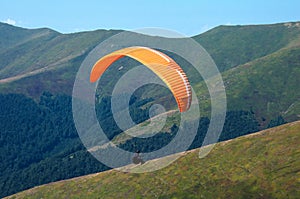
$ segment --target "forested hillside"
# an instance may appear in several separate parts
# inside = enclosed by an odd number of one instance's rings
[[[0,180],[1,196],[8,195],[37,185],[74,177],[84,175],[109,169],[98,161],[88,153],[78,137],[73,121],[71,105],[71,97],[64,95],[53,95],[50,93],[44,93],[41,97],[39,104],[24,95],[16,94],[0,95],[1,102],[0,119],[1,117],[0,130],[1,134],[0,139],[0,155],[2,162],[0,166],[2,173]],[[259,126],[254,116],[251,112],[241,111],[233,111],[227,113],[226,119],[223,132],[220,137],[220,141],[234,138],[243,135],[258,131]],[[160,148],[169,143],[178,130],[176,126],[172,125],[171,132],[162,132],[152,137],[145,139],[141,139],[135,138],[119,144],[119,147],[129,151],[134,151],[139,150],[143,152],[149,152]],[[110,139],[111,139],[123,132],[116,125],[110,112],[107,108],[110,101],[103,101],[98,109],[99,113],[99,121]],[[198,132],[190,149],[200,147],[205,136],[209,123],[209,119],[204,117],[200,121]],[[137,118],[140,120],[146,120],[150,118],[147,114],[142,115],[141,103],[133,103],[131,107],[133,118]],[[281,121],[275,125],[285,122]]]

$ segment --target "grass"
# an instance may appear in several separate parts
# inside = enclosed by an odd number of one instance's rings
[[[8,198],[123,198],[299,198],[300,194],[299,188],[300,178],[300,121],[291,123],[254,134],[242,137],[229,141],[218,143],[209,155],[202,159],[198,159],[198,149],[181,154],[181,156],[176,162],[165,168],[155,172],[139,174],[124,173],[113,170],[49,184],[37,187],[14,195]],[[163,161],[163,158],[155,161]]]
[[[205,33],[192,37],[197,41],[208,51],[213,58],[221,72],[246,63],[275,52],[288,45],[292,45],[295,43],[295,39],[299,38],[300,29],[297,22],[288,26],[285,24],[259,25],[238,26],[222,26],[212,29]]]
[[[299,115],[300,111],[299,107],[300,91],[299,93],[300,61],[300,47],[290,47],[288,48],[284,48],[276,52],[226,71],[222,73],[223,82],[224,82],[227,99],[227,110],[248,110],[254,112],[260,124],[264,127],[268,124],[270,120],[282,115],[287,121],[292,121],[299,120]],[[197,93],[201,93],[202,98],[201,114],[206,115],[210,110],[210,104],[209,103],[210,99],[205,83],[201,82],[196,86],[197,90]]]
[[[298,106],[290,106],[295,102],[299,101],[300,97],[298,90],[300,71],[299,69],[300,65],[300,48],[291,48],[289,49],[285,49],[272,54],[244,65],[240,66],[234,70],[230,70],[224,73],[223,76],[227,88],[226,90],[228,98],[228,108],[231,109],[244,109],[242,108],[252,109],[256,114],[262,117],[270,119],[275,116],[283,115],[287,118],[292,117],[292,114],[300,111],[295,110]],[[289,108],[291,109],[287,112],[286,112]]]
[[[145,121],[133,127],[118,135],[113,138],[112,142],[116,145],[124,143],[128,140],[132,139],[132,136],[143,136],[150,137],[157,133],[162,132],[171,133],[171,128],[174,124],[178,124],[180,120],[178,111],[171,111],[164,113],[161,115],[156,116],[157,118],[151,120],[151,119]],[[161,126],[161,121],[160,119],[166,114],[167,116],[166,121],[164,125],[165,126]]]

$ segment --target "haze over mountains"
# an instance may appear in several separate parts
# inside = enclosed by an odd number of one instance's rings
[[[63,34],[47,28],[35,29],[26,29],[0,23],[0,119],[0,148],[1,170],[0,183],[1,197],[41,184],[97,172],[108,169],[89,154],[79,140],[72,118],[71,95],[74,81],[78,68],[90,51],[102,41],[122,31],[120,30],[100,30],[67,34]],[[292,22],[271,25],[227,26],[220,26],[199,35],[192,37],[207,50],[214,60],[222,75],[226,90],[228,111],[224,128],[220,140],[226,140],[285,123],[300,120],[300,91],[299,87],[300,67],[300,22]],[[133,102],[131,106],[134,111],[133,117],[138,124],[150,118],[145,111],[151,105],[153,96],[157,96],[159,102],[172,101],[171,95],[161,98],[162,94],[169,92],[156,87],[154,90],[140,94]],[[200,81],[196,86],[201,93],[202,101],[200,126],[196,141],[192,144],[191,149],[201,146],[201,140],[209,122],[210,99],[204,82]],[[108,137],[115,138],[122,132],[111,122],[110,101],[109,94],[105,93],[97,109],[100,122],[108,124],[104,127],[108,132]],[[176,132],[177,126],[172,123],[146,146],[141,147],[146,151],[153,147],[160,147],[167,143]],[[109,90],[118,76],[114,71],[107,71],[105,89]],[[132,150],[132,143],[137,141],[133,139],[121,144],[125,149]],[[158,139],[160,144],[154,145]],[[170,105],[169,109],[175,108]]]

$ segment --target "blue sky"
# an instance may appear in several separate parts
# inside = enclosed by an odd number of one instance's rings
[[[169,29],[188,36],[198,34],[219,25],[228,25],[263,24],[293,21],[300,21],[300,1],[294,0],[244,0],[218,0],[183,0],[179,1],[175,0],[170,1],[158,0],[118,0],[105,0],[107,1],[95,0],[76,1],[68,0],[51,0],[47,1],[37,0],[0,0],[0,21],[27,28],[34,28],[47,27],[63,33],[67,33],[87,30],[104,29],[121,29],[130,30],[148,27],[155,27]]]

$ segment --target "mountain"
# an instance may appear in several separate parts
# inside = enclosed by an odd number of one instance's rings
[[[198,42],[210,53],[222,74],[226,88],[229,110],[250,110],[255,113],[262,127],[266,127],[270,121],[280,116],[289,121],[298,120],[300,92],[296,89],[298,85],[299,70],[300,22],[285,23],[266,25],[236,26],[220,26],[192,38]],[[70,34],[61,34],[48,29],[37,29],[33,30],[20,28],[5,24],[1,24],[0,33],[5,39],[1,38],[0,57],[0,93],[22,93],[38,100],[42,93],[46,91],[53,93],[63,93],[71,95],[75,75],[81,63],[85,57],[98,43],[119,32],[111,30],[107,31],[103,30]],[[109,81],[105,83],[110,86],[116,73],[107,74]],[[205,103],[202,112],[207,115],[210,109],[209,103]],[[207,92],[206,85],[202,86],[201,94]]]
[[[43,91],[48,90],[57,93],[66,93],[70,94],[72,89],[72,85],[78,68],[80,64],[89,51],[93,49],[98,43],[115,34],[120,31],[110,31],[102,30],[69,34],[63,34],[47,29],[39,29],[33,30],[14,27],[13,26],[1,23],[0,30],[1,41],[0,54],[0,81],[1,87],[4,92],[19,92],[27,94],[33,97],[39,97]],[[6,42],[7,38],[10,42]]]
[[[274,116],[283,116],[286,120],[291,121],[299,119],[300,107],[300,93],[298,87],[300,72],[300,42],[297,47],[285,48],[235,68],[225,72],[223,75],[225,81],[225,85],[228,89],[226,90],[229,102],[228,105],[230,110],[237,109],[245,109],[252,110],[258,117],[259,122],[263,124],[266,118],[274,118]]]
[[[216,63],[220,71],[224,71],[251,61],[275,52],[283,48],[295,43],[299,44],[300,40],[300,25],[299,21],[294,23],[285,23],[265,25],[227,26],[220,26],[210,30],[205,33],[192,37],[197,41],[208,51]]]
[[[39,185],[106,170],[110,169],[99,162],[88,152],[81,142],[74,125],[72,111],[71,96],[75,75],[82,62],[89,52],[100,42],[111,36],[120,32],[119,30],[100,30],[67,34],[62,34],[49,29],[26,29],[0,23],[0,129],[0,168],[1,172],[0,181],[0,198]],[[192,37],[204,46],[216,62],[218,67],[222,73],[227,95],[227,111],[224,127],[219,141],[227,140],[300,119],[300,90],[298,89],[300,73],[300,22],[293,22],[269,25],[249,26],[219,26],[205,33]],[[118,147],[134,152],[138,143],[141,151],[156,150],[169,143],[179,128],[178,112],[174,111],[176,103],[169,90],[160,86],[147,85],[135,92],[130,102],[130,113],[133,120],[140,125],[149,125],[149,110],[151,105],[155,103],[166,105],[166,109],[172,113],[167,119],[167,123],[157,135],[145,140],[129,137],[124,138],[124,132],[116,125],[110,109],[111,90],[118,79],[125,71],[118,73],[108,70],[101,80],[105,83],[102,87],[104,92],[96,106],[98,119],[108,138],[118,143]],[[190,147],[192,149],[200,147],[210,122],[210,100],[206,85],[202,80],[198,80],[191,74],[189,78],[198,83],[194,85],[197,93],[201,98],[200,102],[201,118],[191,118],[199,120],[199,127],[194,141]],[[180,57],[170,54],[183,68],[188,69],[189,65]],[[130,66],[133,62],[129,59],[123,58],[120,63]]]
[[[228,110],[249,110],[255,113],[257,119],[262,127],[266,127],[271,120],[281,117],[288,121],[294,121],[299,119],[300,107],[299,108],[300,93],[298,88],[300,73],[299,69],[300,63],[300,23],[285,23],[281,24],[254,26],[220,26],[205,33],[194,37],[198,42],[204,46],[214,59],[222,73],[222,77],[225,85],[228,105]],[[203,99],[209,99],[209,95],[204,84],[200,82],[201,94],[207,96]],[[209,111],[209,107],[205,107],[203,111],[205,112]]]
[[[215,147],[205,158],[199,160],[198,153],[198,149],[182,153],[180,158],[174,163],[165,168],[155,172],[139,174],[125,173],[113,170],[39,186],[29,190],[19,193],[7,198],[109,198],[217,198],[299,198],[300,194],[299,188],[300,154],[299,144],[300,122],[298,121],[250,135],[219,143]],[[146,164],[157,163],[165,160],[163,158],[144,163]]]
[[[300,43],[296,38],[293,42],[277,51],[251,61],[228,70],[222,73],[222,77],[225,85],[228,105],[228,110],[250,110],[255,114],[257,119],[262,126],[266,127],[271,119],[275,119],[278,117],[282,117],[288,121],[294,121],[299,119],[300,107],[300,93],[298,88],[300,73]],[[209,94],[205,90],[205,85],[201,84],[202,90],[201,88],[202,94],[206,96],[206,99],[209,99]]]
[[[25,43],[31,40],[41,37],[51,37],[51,35],[58,35],[59,33],[54,31],[50,29],[44,28],[32,30],[33,29],[26,29],[9,25],[4,23],[0,23],[0,52],[5,51],[10,48],[12,48]]]

